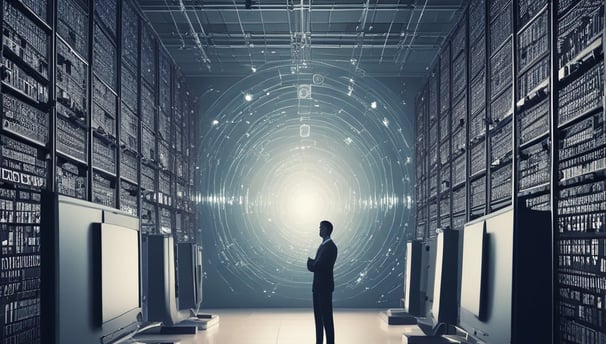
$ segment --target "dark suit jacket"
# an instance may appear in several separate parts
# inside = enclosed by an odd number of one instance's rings
[[[314,272],[312,292],[334,292],[334,281],[333,270],[337,255],[337,247],[332,240],[331,240],[320,246],[317,252],[315,259],[308,261],[307,267],[309,271]]]

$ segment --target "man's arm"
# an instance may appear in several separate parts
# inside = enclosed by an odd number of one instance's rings
[[[335,263],[337,251],[336,250],[336,246],[330,245],[320,250],[316,259],[308,259],[308,269],[313,272],[314,271],[319,271],[328,268]],[[311,267],[309,266],[311,262]]]
[[[310,272],[314,272],[314,264],[315,260],[309,257],[308,256],[307,264],[307,268]]]

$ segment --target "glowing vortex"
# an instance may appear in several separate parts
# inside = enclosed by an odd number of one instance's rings
[[[370,307],[397,306],[402,295],[404,243],[412,200],[412,123],[400,106],[396,96],[377,81],[369,78],[352,79],[345,70],[314,63],[307,73],[292,74],[286,65],[259,70],[227,91],[207,110],[202,129],[200,178],[202,187],[201,224],[205,267],[204,306],[219,307],[309,306],[312,275],[306,269],[306,256],[313,257],[320,242],[318,223],[327,218],[335,225],[333,238],[339,249],[335,272],[336,289],[333,298],[336,306]]]

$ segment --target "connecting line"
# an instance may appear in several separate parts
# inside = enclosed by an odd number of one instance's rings
[[[419,25],[422,18],[428,2],[428,0],[425,0],[425,2],[422,9],[415,27],[415,29],[409,45],[412,45],[414,42],[414,40],[416,37]]]
[[[239,14],[239,11],[236,3],[235,0],[232,0],[236,13],[241,31],[245,40],[245,43],[247,47],[249,58],[249,62],[250,60],[251,67],[254,67],[251,50],[250,34],[247,35],[244,30],[241,18]]]
[[[300,20],[300,27],[299,32],[292,33],[291,40],[291,57],[294,70],[297,75],[297,84],[299,84],[299,72],[311,63],[311,34],[310,30],[311,24],[311,0],[309,0],[309,4],[307,7],[304,0],[300,0],[299,8]],[[297,90],[297,114],[299,117],[300,121],[303,121],[303,111],[306,110],[304,107],[307,102],[299,97],[299,90]],[[307,18],[305,15],[306,8],[308,11]],[[311,113],[311,109],[309,109],[306,113]],[[297,8],[294,5],[293,10]]]
[[[364,4],[363,10],[361,15],[360,22],[361,24],[358,30],[359,31],[364,31],[366,24],[369,8],[369,1],[371,0],[366,0],[366,1]]]
[[[413,8],[413,13],[411,13],[410,19],[407,25],[406,30],[406,34],[398,44],[400,46],[400,50],[395,57],[396,63],[399,58],[401,50],[405,47],[410,48],[413,43],[417,33],[420,22],[424,14],[424,12],[427,6],[428,0],[425,0],[424,4],[417,20],[413,34],[410,40],[410,43],[406,44],[406,40],[407,40],[409,36],[408,34],[410,26],[411,21],[416,8],[417,7]],[[411,49],[407,49],[404,58],[402,62],[402,67],[404,66],[409,55]]]
[[[302,21],[301,26],[302,48],[303,58],[304,62],[311,63],[311,46],[312,48],[311,41],[311,0],[308,0],[309,4],[307,7],[307,18],[305,15],[304,0],[301,0],[301,11]]]
[[[259,11],[262,28],[263,32],[264,48],[265,54],[263,54],[263,58],[265,63],[269,62],[268,61],[267,58],[268,48],[267,39],[267,35],[264,21],[263,16],[263,11],[260,7],[259,9],[261,11]]]
[[[301,16],[300,20],[300,24],[301,28],[300,31],[301,35],[304,35],[305,31],[304,24],[304,0],[301,0],[300,3],[300,16]]]
[[[291,64],[295,66],[298,62],[298,58],[297,58],[299,51],[298,47],[299,39],[298,40],[299,31],[296,27],[296,10],[293,0],[287,0],[287,16],[289,28],[289,32],[291,53]]]
[[[291,72],[296,73],[305,68],[311,60],[311,34],[310,29],[311,25],[310,21],[311,15],[311,1],[309,5],[305,5],[305,0],[300,0],[299,5],[294,4],[293,0],[287,0],[289,32],[291,43],[290,41],[291,55]],[[297,17],[296,16],[298,11],[300,23],[296,23]],[[309,10],[307,16],[305,14],[305,9]]]
[[[195,43],[197,48],[200,50],[202,57],[202,61],[206,64],[208,69],[210,70],[210,65],[211,61],[205,51],[201,41],[200,40],[187,13],[183,0],[179,0],[180,8],[189,25],[190,31]],[[205,34],[204,31],[203,34]]]
[[[203,36],[204,36],[206,43],[206,45],[210,47],[211,44],[210,43],[208,36],[205,31],[197,11],[194,11],[196,21],[201,30]],[[217,60],[216,60],[219,64],[219,66],[221,66],[221,62],[218,55],[217,55],[215,51],[215,55],[217,58]],[[207,16],[207,12],[205,10],[204,14]]]
[[[366,0],[360,16],[359,23],[357,27],[357,36],[356,41],[353,45],[352,50],[352,55],[350,60],[353,66],[353,71],[355,74],[358,70],[360,62],[363,52],[363,43],[365,34],[365,30],[368,14],[369,8],[369,4],[370,0]],[[357,58],[355,57],[356,53],[356,48],[359,47],[360,51]]]
[[[175,29],[178,35],[181,42],[182,48],[186,47],[185,46],[185,42],[183,36],[180,31],[176,22],[176,20],[174,16],[172,11],[169,11],[170,15],[174,25],[175,25]],[[166,0],[164,0],[165,5],[168,9],[168,7],[169,6]]]
[[[391,33],[392,28],[395,18],[397,12],[394,12],[385,39],[381,53],[380,59],[379,60],[379,64],[381,64],[382,63],[384,58],[384,54],[387,44],[389,37]]]

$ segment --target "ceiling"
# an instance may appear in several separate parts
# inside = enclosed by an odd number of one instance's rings
[[[243,77],[269,65],[277,63],[290,63],[292,71],[305,70],[311,61],[327,63],[351,69],[354,73],[377,77],[424,78],[439,48],[449,32],[459,19],[467,0],[318,0],[314,2],[310,0],[213,0],[136,0],[177,64],[188,78],[231,77]]]

